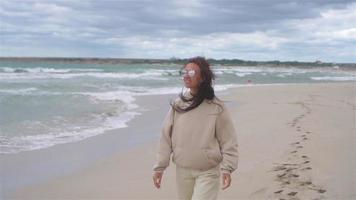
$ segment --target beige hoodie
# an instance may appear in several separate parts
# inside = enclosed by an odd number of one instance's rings
[[[215,98],[211,101],[205,99],[199,106],[194,109],[184,113],[180,113],[171,108],[170,109],[164,121],[158,148],[157,161],[153,169],[155,171],[163,171],[169,164],[172,153],[172,161],[179,166],[194,169],[207,170],[220,164],[221,170],[226,173],[231,173],[237,168],[238,154],[236,133],[229,113],[223,102]],[[178,97],[174,103],[183,106],[188,106]],[[185,92],[185,96],[191,97],[189,92]]]

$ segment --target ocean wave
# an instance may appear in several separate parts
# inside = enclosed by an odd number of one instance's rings
[[[34,78],[39,78],[41,74],[47,76],[52,77],[56,75],[66,75],[64,76],[57,76],[60,78],[69,78],[81,76],[92,76],[102,78],[138,78],[146,76],[175,76],[179,75],[179,70],[171,69],[148,69],[141,72],[132,73],[122,72],[105,72],[104,69],[80,68],[68,68],[64,69],[54,68],[43,68],[39,67],[35,68],[20,68],[0,67],[0,73],[6,73],[7,76],[10,73],[19,74],[24,73],[35,74]],[[95,72],[101,72],[99,73],[93,73]],[[17,77],[22,76],[18,75]],[[17,76],[12,76],[15,77]]]
[[[247,72],[241,73],[243,72],[239,72],[234,74],[240,77],[245,77],[246,75],[250,75],[253,73],[249,72]]]
[[[279,73],[298,74],[302,74],[312,72],[318,72],[322,69],[314,69],[316,68],[310,69],[302,69],[294,67],[289,68],[281,67],[241,67],[237,66],[235,67],[223,67],[213,68],[214,73],[219,75],[224,74],[234,74],[238,76],[241,74],[250,73],[250,74],[255,73],[259,74],[266,75],[266,73]]]
[[[293,76],[293,73],[292,72],[288,72],[286,73],[282,73],[275,75],[278,77],[282,77],[283,78],[287,76]]]
[[[76,94],[90,96],[92,101],[94,102],[101,101],[113,101],[113,102],[117,101],[121,101],[127,105],[127,107],[129,110],[134,109],[138,107],[138,105],[133,103],[135,100],[134,96],[134,92],[119,90],[115,90],[117,91],[96,92],[81,92],[73,93],[71,94]]]
[[[157,73],[121,73],[105,72],[97,73],[89,72],[87,73],[34,73],[28,74],[14,73],[10,74],[4,73],[0,73],[0,80],[17,80],[15,79],[22,80],[43,79],[68,79],[82,77],[106,78],[128,79],[137,79],[139,78],[149,80],[167,80],[167,78],[161,76],[161,74]]]
[[[32,87],[28,88],[14,89],[0,89],[0,93],[15,95],[21,95],[30,94],[34,91],[38,91],[38,88]]]
[[[179,70],[180,69],[147,69],[149,70],[145,70],[145,73],[151,74],[149,73],[156,74],[162,76],[178,76],[180,75]]]
[[[40,67],[32,68],[18,68],[4,67],[0,67],[0,72],[11,73],[62,73],[81,72],[100,72],[104,70],[100,69],[84,68],[68,68],[64,69],[56,68],[44,68]]]
[[[356,81],[356,76],[351,76],[335,77],[328,76],[324,76],[322,77],[310,77],[310,79],[315,80],[322,80],[337,81]]]
[[[127,122],[133,119],[135,116],[141,114],[137,112],[127,111],[120,114],[116,116],[112,116],[112,114],[107,115],[104,122],[100,126],[92,127],[73,127],[71,131],[57,132],[50,132],[47,134],[34,135],[13,137],[9,138],[1,135],[0,142],[0,154],[5,154],[16,153],[24,151],[28,151],[41,149],[50,147],[55,145],[80,141],[85,139],[91,137],[105,133],[107,131],[127,127]]]
[[[94,113],[91,115],[86,115],[85,118],[76,118],[80,121],[75,122],[71,119],[59,116],[51,118],[48,122],[40,121],[29,121],[21,125],[30,129],[38,127],[42,129],[46,128],[46,134],[42,134],[10,137],[1,136],[0,141],[0,153],[6,154],[11,153],[16,153],[24,151],[28,151],[46,148],[56,145],[61,144],[74,142],[105,133],[106,131],[127,127],[127,123],[133,119],[136,116],[142,114],[132,109],[138,108],[138,105],[134,103],[136,99],[134,97],[132,92],[126,92],[121,90],[105,92],[73,92],[67,93],[44,91],[38,91],[32,90],[38,95],[84,95],[95,103],[103,103],[103,101],[110,101],[110,105],[116,105],[114,110],[108,112]]]

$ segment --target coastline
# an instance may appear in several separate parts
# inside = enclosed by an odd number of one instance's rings
[[[233,175],[232,187],[220,194],[220,199],[242,199],[291,198],[298,197],[302,199],[313,198],[351,199],[356,197],[355,185],[356,171],[356,160],[352,157],[355,150],[355,108],[356,82],[350,83],[324,83],[279,85],[259,87],[240,87],[226,90],[218,93],[219,97],[226,101],[234,120],[238,135],[240,156],[239,168]],[[176,95],[155,95],[138,97],[137,101],[143,114],[128,122],[128,127],[113,131],[78,142],[59,145],[46,149],[5,156],[0,155],[2,162],[2,172],[6,177],[1,181],[11,181],[15,177],[34,176],[21,186],[9,186],[16,188],[9,193],[2,183],[3,198],[38,199],[82,199],[86,198],[115,199],[176,199],[174,167],[172,163],[165,173],[161,189],[157,190],[153,187],[151,177],[157,141],[162,120],[168,110],[169,100]],[[48,174],[41,180],[33,180],[37,173],[44,173],[45,170]],[[282,169],[287,164],[305,163],[305,165],[298,164],[292,170]],[[301,170],[308,167],[312,169]]]

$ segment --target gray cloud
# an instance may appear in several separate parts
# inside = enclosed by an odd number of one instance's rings
[[[309,56],[319,57],[320,48],[325,48],[326,40],[329,48],[343,56],[333,60],[356,61],[351,57],[355,54],[348,55],[342,51],[353,49],[351,45],[346,42],[355,42],[352,20],[356,17],[342,11],[350,12],[355,11],[355,1],[347,0],[268,0],[207,0],[203,1],[195,0],[188,3],[184,1],[168,1],[148,0],[144,1],[112,0],[97,1],[91,0],[78,1],[70,0],[2,0],[0,4],[1,33],[3,46],[0,55],[19,55],[24,54],[21,49],[30,49],[34,46],[38,49],[45,49],[49,51],[33,51],[33,55],[40,55],[44,52],[51,53],[61,56],[109,56],[150,57],[188,56],[202,52],[212,57],[239,57],[253,60],[257,56],[251,52],[259,52],[257,59],[311,59]],[[333,21],[339,15],[345,17],[343,26],[336,25]],[[303,56],[303,48],[308,48],[308,56]],[[315,24],[322,26],[319,31]],[[342,12],[334,16],[333,12]],[[342,45],[349,46],[344,49]]]

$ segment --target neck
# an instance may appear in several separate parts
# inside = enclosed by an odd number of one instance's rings
[[[197,95],[198,90],[197,92],[197,89],[195,89],[191,88],[190,90],[190,94],[194,96],[196,93]]]

